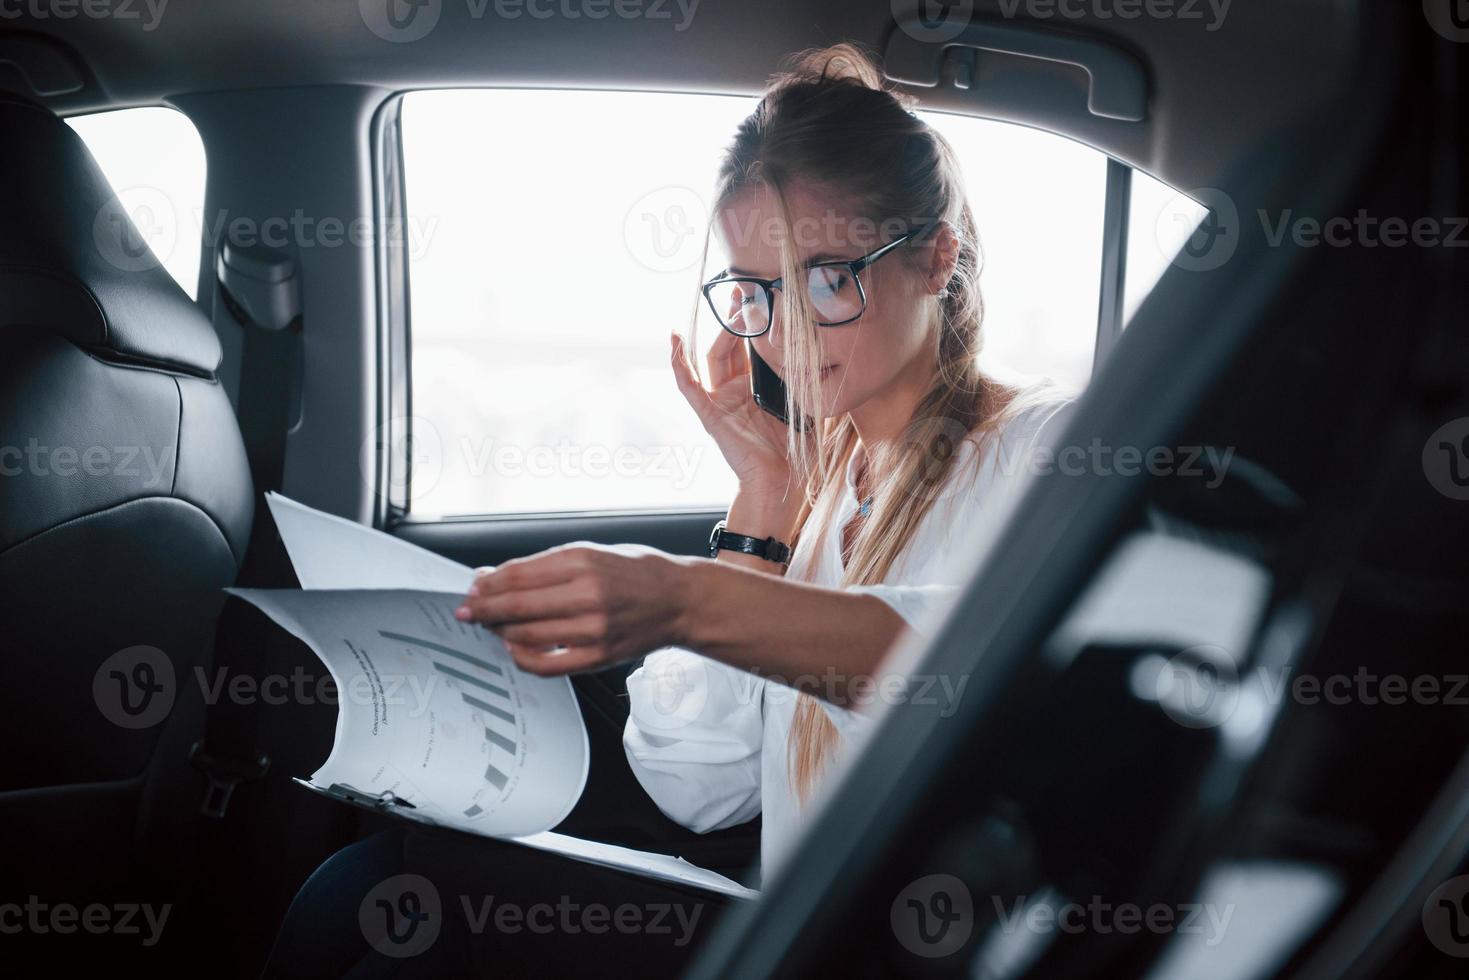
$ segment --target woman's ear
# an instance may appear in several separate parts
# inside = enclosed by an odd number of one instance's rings
[[[931,235],[931,247],[928,267],[925,272],[925,282],[929,292],[936,294],[944,290],[952,278],[957,265],[959,254],[959,241],[952,225],[946,221],[940,221]]]

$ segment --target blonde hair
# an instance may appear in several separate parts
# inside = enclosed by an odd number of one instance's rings
[[[843,585],[881,583],[950,478],[960,439],[991,439],[1017,404],[1018,392],[987,377],[978,366],[983,308],[978,282],[982,261],[976,225],[964,191],[960,168],[950,145],[911,111],[905,101],[884,87],[880,70],[864,52],[850,43],[794,54],[786,69],[772,78],[757,108],[739,127],[723,158],[716,194],[716,214],[744,189],[759,184],[770,190],[784,234],[781,244],[781,274],[786,282],[803,282],[805,275],[793,248],[787,194],[796,180],[834,191],[885,228],[894,220],[910,231],[930,222],[947,221],[959,241],[958,258],[951,280],[927,307],[923,330],[937,332],[933,381],[915,409],[902,438],[868,456],[875,505],[858,532],[842,576]],[[814,438],[804,439],[789,430],[788,459],[804,494],[796,538],[814,534],[819,541],[842,498],[846,465],[859,439],[851,418],[844,416],[816,421]],[[817,328],[805,289],[779,290],[780,340],[788,395],[787,416],[820,402]],[[799,695],[789,746],[789,771],[799,799],[806,799],[822,767],[837,746],[838,733],[813,695]]]

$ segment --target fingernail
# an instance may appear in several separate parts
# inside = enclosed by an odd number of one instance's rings
[[[465,620],[471,616],[471,609],[466,605],[460,605],[454,612],[456,619]]]

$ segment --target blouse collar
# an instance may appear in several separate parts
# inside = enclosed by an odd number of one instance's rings
[[[857,477],[859,466],[859,448],[854,448],[847,461],[845,469],[844,488],[838,511],[838,519],[843,523],[861,507],[857,495]],[[954,479],[956,469],[965,463],[967,459],[977,448],[975,438],[967,437],[960,441],[955,451],[955,458],[950,471],[945,479]],[[865,454],[865,446],[860,451]]]

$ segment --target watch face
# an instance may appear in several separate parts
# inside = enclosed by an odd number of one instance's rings
[[[719,536],[724,529],[726,524],[725,520],[720,520],[714,527],[711,533],[709,541],[709,557],[713,558],[717,557]]]

